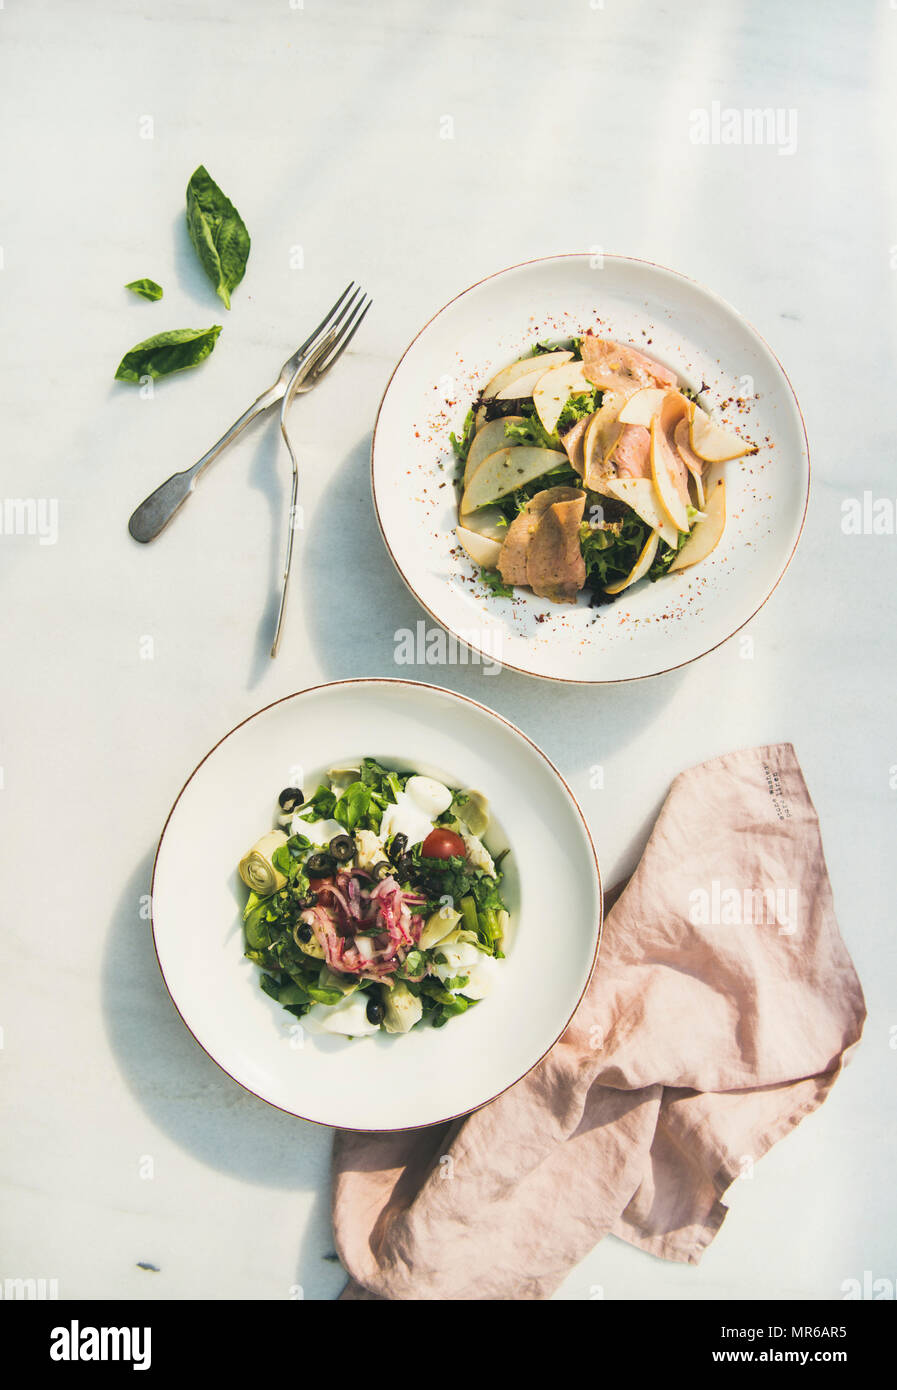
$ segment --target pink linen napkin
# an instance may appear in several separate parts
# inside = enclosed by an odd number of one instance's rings
[[[506,1093],[466,1118],[429,1129],[376,1134],[339,1131],[334,1146],[333,1219],[337,1252],[351,1276],[342,1298],[403,1300],[544,1299],[608,1232],[666,1259],[696,1264],[727,1214],[722,1198],[732,1181],[824,1100],[863,1029],[863,993],[837,927],[815,811],[791,744],[733,752],[676,777],[639,865],[607,918],[597,967],[574,1019],[548,1056]]]

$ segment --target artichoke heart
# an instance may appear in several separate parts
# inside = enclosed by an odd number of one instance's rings
[[[435,946],[453,931],[461,919],[461,913],[457,910],[441,907],[433,912],[428,918],[421,932],[418,944],[423,951]]]
[[[456,810],[457,817],[467,828],[472,835],[479,836],[483,835],[488,828],[489,824],[488,802],[486,798],[481,792],[472,789],[466,793],[466,796]]]
[[[403,982],[397,981],[385,1000],[385,1012],[383,1023],[385,1030],[390,1033],[407,1033],[422,1017],[423,1007],[420,999],[414,996]]]
[[[286,876],[278,871],[273,865],[272,858],[276,850],[287,843],[287,836],[281,829],[275,829],[263,836],[239,862],[239,873],[244,883],[260,897],[267,897],[282,888],[286,882]]]

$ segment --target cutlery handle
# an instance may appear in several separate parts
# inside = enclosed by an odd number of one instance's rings
[[[133,539],[141,543],[148,543],[159,534],[190,495],[200,474],[241,432],[257,416],[281,398],[284,388],[279,383],[262,394],[209,450],[191,468],[174,474],[153,491],[135,510],[129,520],[128,529]]]

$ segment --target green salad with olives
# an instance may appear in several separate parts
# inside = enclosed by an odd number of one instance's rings
[[[276,827],[266,832],[240,861],[239,872],[250,893],[243,912],[246,956],[261,968],[261,988],[312,1031],[357,1037],[378,1033],[406,1033],[422,1022],[440,1027],[487,996],[503,957],[511,918],[502,895],[504,851],[493,858],[485,841],[490,825],[488,804],[481,792],[454,787],[414,771],[394,771],[367,756],[356,766],[332,769],[310,797],[294,786],[280,792]]]

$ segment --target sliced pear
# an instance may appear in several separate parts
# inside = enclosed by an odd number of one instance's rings
[[[698,511],[703,511],[705,505],[706,497],[702,475],[689,473],[689,490],[694,499],[694,504]]]
[[[678,529],[663,512],[660,506],[652,479],[648,478],[612,478],[607,481],[607,490],[609,495],[627,504],[644,521],[653,529],[657,531],[661,539],[673,549],[677,546],[679,534]]]
[[[477,565],[487,569],[496,569],[502,544],[499,540],[479,535],[460,525],[454,530],[458,541],[473,562]]]
[[[726,519],[725,482],[720,478],[707,498],[703,520],[695,525],[689,538],[677,555],[668,572],[683,570],[705,559],[716,547],[724,531]]]
[[[694,494],[698,509],[703,510],[706,492],[704,473],[705,469],[705,461],[695,454],[690,445],[690,417],[682,415],[673,432],[673,446],[688,470],[690,477],[690,491]]]
[[[724,477],[725,471],[723,463],[717,463],[709,466],[706,470],[703,476],[703,481],[705,498],[709,496],[719,481]]]
[[[608,594],[617,594],[636,583],[645,576],[654,560],[660,540],[659,532],[654,531],[648,538],[630,574],[623,580],[611,586],[605,586],[604,592]]]
[[[545,372],[540,368],[535,368],[527,375],[519,377],[496,396],[495,400],[514,400],[532,397],[535,389]]]
[[[721,462],[744,456],[753,447],[731,432],[716,424],[702,408],[696,406],[692,416],[690,432],[690,446],[699,457],[708,462]]]
[[[618,418],[622,424],[635,424],[650,428],[651,421],[654,415],[660,408],[667,393],[667,388],[643,388],[631,395],[619,413]]]
[[[485,538],[502,542],[508,533],[508,521],[501,509],[495,506],[488,506],[468,514],[461,510],[459,517],[461,527]]]
[[[483,399],[490,399],[498,396],[514,383],[517,379],[539,371],[543,372],[570,360],[573,356],[572,351],[560,350],[556,352],[531,355],[513,363],[496,374],[487,384],[482,393]]]
[[[553,432],[565,405],[572,394],[592,392],[595,388],[585,375],[582,361],[570,361],[547,370],[534,387],[532,394],[537,413],[545,428],[549,433]]]
[[[515,447],[515,441],[508,439],[505,430],[506,424],[525,423],[525,416],[510,415],[487,422],[475,435],[469,450],[465,466],[464,481],[465,485],[481,462],[490,454],[504,447]]]
[[[686,504],[681,497],[674,481],[674,470],[677,466],[670,443],[661,423],[661,411],[651,419],[651,447],[650,454],[653,483],[663,512],[678,530],[687,533],[690,529]]]
[[[486,457],[469,480],[461,500],[461,514],[472,512],[493,502],[517,488],[566,463],[567,455],[562,451],[523,446],[519,447],[505,447]]]
[[[610,456],[619,441],[623,429],[618,420],[619,411],[626,400],[626,392],[605,391],[601,407],[591,417],[584,441],[584,483],[590,490],[606,493],[606,477],[610,470]]]

